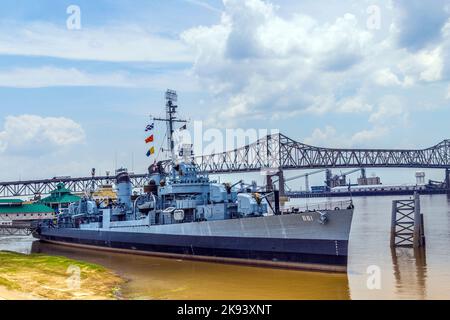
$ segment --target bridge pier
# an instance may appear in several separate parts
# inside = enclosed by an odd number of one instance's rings
[[[266,177],[266,191],[269,192],[275,191],[274,188],[273,177],[277,177],[278,179],[278,189],[280,197],[284,197],[285,195],[285,182],[284,175],[282,170],[279,170],[276,174],[272,175],[269,175],[269,173]]]
[[[273,184],[273,180],[271,175],[266,175],[266,192],[272,192],[274,191]]]
[[[325,180],[326,186],[329,192],[331,190],[333,186],[332,185],[332,173],[331,169],[326,169],[326,182]]]
[[[279,187],[280,197],[284,197],[285,195],[285,182],[284,175],[282,170],[280,170],[277,175],[279,179]]]
[[[281,202],[280,204],[281,199],[279,199],[285,197],[285,182],[284,175],[282,170],[280,170],[275,174],[267,174],[266,177],[266,192],[273,192],[273,196],[272,194],[268,199],[274,205],[273,210],[274,210],[274,214],[277,215],[281,214],[280,207]],[[274,182],[273,180],[274,176],[278,178],[278,189],[275,185],[274,187]]]
[[[447,168],[445,171],[445,185],[448,193],[450,194],[450,168]]]

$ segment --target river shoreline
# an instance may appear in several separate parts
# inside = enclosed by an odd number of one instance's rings
[[[0,300],[111,300],[118,299],[120,288],[125,281],[108,269],[98,265],[56,256],[49,256],[38,254],[27,255],[5,251],[0,251]]]
[[[40,298],[29,294],[14,291],[6,289],[0,286],[0,301],[9,300],[15,300],[13,301],[22,300],[41,300]]]

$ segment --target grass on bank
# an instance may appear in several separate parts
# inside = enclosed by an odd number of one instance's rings
[[[0,252],[0,286],[8,290],[27,294],[38,299],[66,300],[77,299],[98,299],[100,300],[117,298],[120,285],[124,282],[121,278],[102,266],[73,260],[62,257],[47,256],[38,254],[26,255],[9,252]],[[79,285],[75,280],[80,279]]]

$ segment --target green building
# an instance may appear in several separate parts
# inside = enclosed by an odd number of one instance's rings
[[[43,204],[52,208],[56,211],[61,211],[61,209],[67,209],[71,203],[77,202],[81,200],[80,197],[72,194],[71,190],[66,188],[64,183],[59,183],[56,189],[52,191],[49,197],[40,200],[39,203]]]
[[[14,199],[0,199],[0,225],[8,225],[12,223],[23,222],[28,222],[34,220],[46,220],[54,218],[54,210],[51,208],[43,204],[22,202],[22,200]]]

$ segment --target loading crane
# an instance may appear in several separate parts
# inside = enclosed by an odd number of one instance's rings
[[[290,190],[289,186],[286,186],[288,182],[303,178],[305,178],[305,189],[307,192],[310,191],[309,178],[310,176],[324,172],[326,172],[326,183],[328,187],[333,188],[331,187],[346,185],[346,178],[347,176],[360,171],[363,178],[366,177],[366,172],[364,168],[357,168],[344,173],[342,172],[338,175],[333,176],[330,169],[322,169],[306,173],[292,177],[284,179],[286,189]],[[273,182],[277,182],[277,180]]]
[[[323,172],[324,172],[328,169],[320,169],[322,170],[318,170],[300,175],[285,179],[285,184],[288,182],[296,180],[301,178],[305,178],[305,188],[307,192],[310,191],[309,182],[309,176],[317,174]],[[290,188],[286,185],[286,186],[288,189]]]

